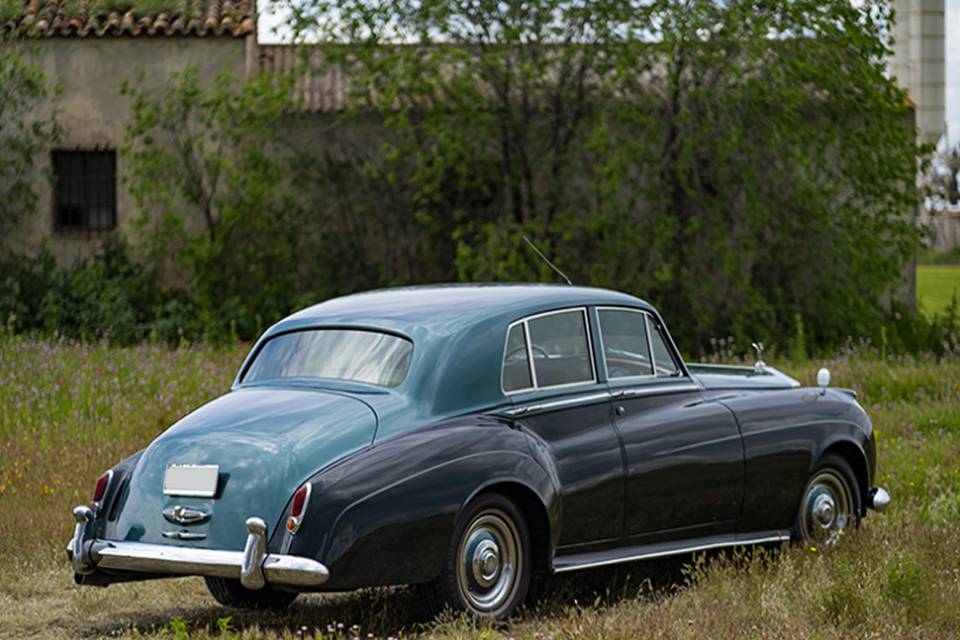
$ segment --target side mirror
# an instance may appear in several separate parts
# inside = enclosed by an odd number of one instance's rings
[[[825,395],[826,389],[830,383],[831,375],[829,370],[825,368],[821,368],[817,374],[817,384],[820,389],[820,395]]]

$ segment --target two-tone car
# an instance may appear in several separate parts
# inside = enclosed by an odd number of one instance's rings
[[[869,508],[886,507],[890,496],[875,484],[876,452],[871,422],[851,391],[828,387],[828,380],[809,388],[766,365],[740,367],[685,365],[657,309],[635,296],[603,289],[542,285],[474,285],[391,289],[336,298],[293,314],[271,327],[256,341],[228,392],[190,413],[137,453],[108,470],[96,482],[92,504],[75,508],[75,534],[67,549],[78,584],[90,585],[185,575],[203,576],[214,597],[225,605],[254,607],[287,605],[302,591],[343,591],[372,586],[413,584],[433,609],[447,607],[501,620],[523,601],[535,573],[556,573],[701,550],[795,540],[830,544],[857,527]]]

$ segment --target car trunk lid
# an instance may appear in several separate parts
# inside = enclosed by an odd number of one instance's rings
[[[151,443],[137,465],[120,500],[116,531],[120,539],[154,543],[237,550],[242,549],[246,538],[245,520],[252,515],[267,522],[269,536],[280,523],[289,500],[297,488],[317,471],[352,452],[371,445],[376,429],[376,415],[366,403],[351,395],[316,389],[258,387],[233,391],[192,412]],[[218,465],[217,491],[213,497],[166,495],[163,490],[165,471],[169,465]],[[173,515],[177,508],[196,522],[181,522]]]

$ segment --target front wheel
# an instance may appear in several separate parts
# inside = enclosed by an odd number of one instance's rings
[[[846,460],[836,454],[827,454],[821,459],[805,487],[795,525],[794,539],[807,545],[833,546],[844,536],[859,528],[861,508],[861,499],[855,475]]]
[[[291,604],[298,594],[274,589],[268,585],[258,590],[247,589],[236,579],[204,577],[209,593],[221,604],[230,607],[249,609],[282,609]]]
[[[431,583],[418,587],[429,615],[437,615],[445,606],[480,617],[501,620],[506,619],[525,598],[530,585],[531,571],[530,535],[523,515],[513,502],[498,494],[487,494],[477,498],[466,507],[457,522],[441,575]]]

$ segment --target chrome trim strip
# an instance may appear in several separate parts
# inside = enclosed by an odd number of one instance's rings
[[[169,539],[186,540],[202,540],[207,537],[207,533],[202,533],[182,531],[163,531],[162,536]]]
[[[557,558],[554,558],[553,573],[560,573],[648,559],[652,559],[733,546],[744,546],[776,542],[783,542],[790,539],[789,533],[781,533],[774,535],[740,538],[733,536],[728,540],[693,545],[627,555],[599,561],[574,564],[557,568],[556,563]]]
[[[649,314],[644,314],[645,327],[649,356],[653,372],[651,376],[655,377],[657,376],[656,357],[653,347],[650,318]]]
[[[239,579],[248,588],[256,589],[258,585],[272,584],[303,588],[319,587],[329,580],[329,571],[326,566],[310,558],[280,554],[269,554],[265,552],[266,526],[260,518],[249,518],[246,523],[248,538],[244,551],[230,551],[125,541],[98,540],[93,535],[93,514],[89,507],[81,506],[73,510],[77,524],[75,534],[67,549],[67,554],[77,574],[88,575],[99,569],[170,575],[198,575]]]
[[[522,323],[524,333],[525,347],[528,359],[528,367],[530,375],[532,387],[528,387],[534,390],[538,388],[538,382],[536,369],[533,358],[532,349],[532,345],[530,336],[528,323],[525,319]]]
[[[700,387],[692,383],[679,383],[675,384],[658,384],[639,387],[633,387],[614,390],[610,395],[614,398],[626,398],[660,394],[678,393],[692,391],[699,391]]]
[[[504,414],[510,416],[521,416],[556,409],[591,404],[601,400],[610,399],[618,399],[659,394],[666,394],[699,391],[700,387],[692,383],[679,383],[675,384],[654,384],[638,387],[593,393],[585,395],[544,402],[537,402],[516,407],[502,412]]]
[[[610,393],[604,390],[603,392],[593,393],[589,395],[566,398],[558,400],[524,405],[504,412],[506,415],[515,416],[561,408],[567,408],[575,406],[595,403],[598,401],[604,401],[610,399]]]

